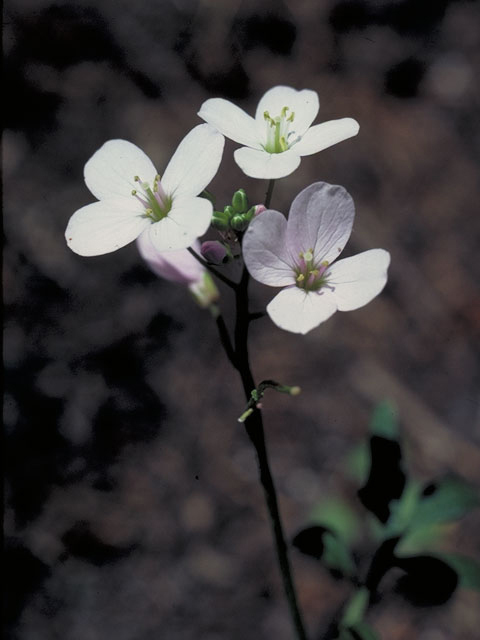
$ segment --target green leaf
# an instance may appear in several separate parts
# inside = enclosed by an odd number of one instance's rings
[[[373,435],[376,435],[393,440],[397,440],[399,435],[398,418],[398,413],[396,407],[392,402],[386,400],[378,403],[373,412],[370,423],[370,430]]]
[[[391,502],[391,514],[389,519],[385,526],[384,533],[384,537],[390,537],[399,535],[404,532],[411,522],[419,504],[420,486],[414,482],[409,482],[406,486],[400,499]]]
[[[344,628],[349,628],[363,621],[364,615],[368,606],[369,598],[369,592],[366,587],[362,587],[354,593],[344,610],[340,625]]]
[[[355,571],[355,565],[349,550],[342,540],[333,535],[332,533],[326,532],[323,536],[324,549],[321,561],[327,568],[334,570],[340,571],[343,575],[350,576],[354,575]]]
[[[358,485],[362,486],[366,483],[370,469],[371,457],[369,447],[367,442],[361,442],[361,443],[349,451],[345,459],[345,464],[346,470],[349,475]]]
[[[368,624],[364,621],[362,621],[349,628],[362,640],[380,640],[380,637],[376,631]]]
[[[459,583],[461,587],[480,591],[480,562],[473,558],[461,554],[451,553],[436,554],[442,559],[458,573],[459,579]]]
[[[453,521],[459,519],[480,504],[478,492],[470,485],[461,478],[451,476],[442,480],[429,495],[423,495],[418,502],[411,519],[410,526],[413,529],[417,529],[437,523]]]
[[[400,540],[396,548],[395,553],[400,557],[417,554],[421,552],[432,551],[441,548],[445,541],[450,525],[443,523],[436,523],[431,525],[408,531]]]
[[[356,540],[361,529],[361,525],[359,517],[349,504],[345,501],[339,498],[332,498],[316,505],[312,510],[309,518],[314,524],[318,524],[326,527],[335,533],[337,537],[343,540],[344,544],[348,546]]]

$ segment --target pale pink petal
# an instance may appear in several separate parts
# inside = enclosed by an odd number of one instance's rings
[[[263,150],[251,149],[247,147],[243,147],[234,151],[234,159],[243,172],[250,177],[262,179],[274,179],[284,177],[292,173],[299,165],[301,160],[298,154],[291,150],[286,151],[281,153],[271,154]]]
[[[221,133],[228,138],[240,144],[255,148],[261,148],[260,142],[256,132],[256,125],[255,120],[244,111],[229,101],[219,98],[212,98],[203,103],[198,115],[209,124],[216,128]]]
[[[206,232],[210,224],[213,209],[210,201],[204,198],[196,197],[186,197],[174,199],[171,210],[165,218],[151,225],[149,232],[150,238],[156,249],[161,252],[188,248],[195,240]]]
[[[103,200],[83,207],[75,212],[70,219],[65,232],[67,244],[72,251],[83,256],[95,256],[112,252],[126,245],[136,239],[152,222],[143,215],[144,211],[143,207],[133,199],[119,198],[120,199]]]
[[[243,239],[242,248],[245,264],[251,275],[258,281],[271,286],[285,286],[295,283],[295,274],[286,249],[285,237],[287,222],[282,214],[273,210],[266,210],[259,216],[253,219],[248,228]]]
[[[387,281],[387,271],[390,261],[390,254],[382,249],[371,249],[355,256],[340,260],[334,264],[329,270],[328,284],[334,288],[333,294],[340,311],[350,311],[364,306],[381,292]]]
[[[299,91],[287,86],[277,86],[267,91],[261,99],[256,110],[257,131],[262,135],[261,140],[266,141],[266,125],[263,112],[268,111],[270,116],[274,118],[280,115],[283,108],[287,106],[294,115],[294,119],[290,126],[290,131],[296,132],[292,138],[302,134],[308,129],[318,113],[319,107],[318,94],[314,91],[306,89]]]
[[[343,187],[319,182],[311,185],[298,194],[291,206],[289,216],[287,237],[288,247],[292,255],[297,257],[299,253],[313,249],[315,262],[327,261],[331,263],[342,251],[351,233],[355,213],[353,200]]]
[[[179,145],[169,163],[162,177],[161,182],[164,189],[169,196],[195,196],[202,192],[215,176],[221,161],[225,141],[223,135],[207,124],[197,126],[189,132]]]
[[[155,167],[150,159],[139,147],[125,140],[116,139],[108,141],[93,154],[86,164],[84,170],[84,177],[86,185],[93,195],[100,200],[124,196],[130,198],[132,190],[138,188],[138,183],[133,179],[138,175],[142,181],[152,184],[157,172]]]
[[[148,229],[137,238],[137,246],[140,254],[155,274],[165,279],[183,284],[189,284],[196,283],[202,279],[205,269],[191,254],[187,249],[183,249],[174,251],[160,252],[157,250],[151,241]],[[198,254],[200,248],[200,244],[197,240],[192,247]]]
[[[359,129],[359,125],[353,118],[344,118],[326,122],[313,126],[305,132],[300,141],[294,144],[293,147],[300,156],[306,156],[316,153],[358,134]]]
[[[274,323],[282,329],[295,333],[305,334],[329,318],[337,309],[335,299],[329,290],[324,290],[320,292],[309,292],[294,286],[282,290],[267,306],[267,312]]]

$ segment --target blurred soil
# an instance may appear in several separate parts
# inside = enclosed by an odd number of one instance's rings
[[[7,637],[20,640],[215,640],[292,639],[252,449],[237,419],[244,407],[240,384],[219,347],[212,317],[196,308],[185,289],[157,279],[140,260],[134,245],[109,255],[83,259],[66,249],[63,233],[71,213],[93,200],[82,181],[83,164],[108,138],[126,138],[144,149],[161,169],[181,139],[199,120],[195,114],[204,100],[215,95],[233,100],[252,114],[261,95],[276,83],[317,90],[321,101],[320,120],[351,116],[361,122],[360,136],[303,160],[300,169],[275,187],[273,206],[285,213],[297,192],[318,179],[346,186],[356,202],[357,220],[346,254],[381,246],[392,253],[389,285],[379,298],[362,310],[338,315],[305,337],[287,334],[263,319],[254,324],[250,341],[255,379],[273,378],[303,387],[300,397],[267,395],[264,402],[267,437],[288,539],[307,523],[312,507],[333,494],[354,498],[355,486],[345,473],[345,456],[365,438],[370,413],[377,402],[388,397],[398,404],[411,467],[421,481],[451,471],[480,484],[479,330],[480,326],[479,123],[480,6],[474,1],[239,1],[58,2],[19,0],[4,5],[5,127],[3,139],[4,231],[6,490],[5,524],[8,567]],[[479,594],[459,590],[447,606],[414,611],[396,597],[374,608],[371,621],[387,640],[475,640],[480,623]],[[350,590],[324,573],[312,559],[292,553],[295,575],[312,640],[318,638]],[[223,165],[211,188],[223,205],[242,186],[254,203],[263,201],[265,185],[242,175],[232,160],[233,143],[227,143]],[[473,514],[451,529],[448,548],[479,555],[480,518]],[[253,284],[252,307],[261,310],[274,292]],[[222,289],[222,304],[229,322],[230,292]]]

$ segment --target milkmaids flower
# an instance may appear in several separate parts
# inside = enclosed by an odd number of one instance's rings
[[[362,307],[380,293],[387,281],[387,270],[390,260],[390,254],[382,249],[374,249],[334,262],[343,249],[351,233],[355,213],[353,202],[349,194],[341,187],[319,182],[308,186],[296,197],[291,206],[288,220],[279,212],[269,209],[251,221],[243,240],[243,252],[245,263],[251,275],[257,280],[269,286],[284,287],[267,306],[267,311],[273,322],[281,328],[291,332],[305,334],[327,319],[336,311],[348,311]]]
[[[155,248],[160,251],[186,248],[209,227],[213,209],[210,200],[196,196],[203,191],[217,172],[223,152],[224,137],[208,125],[199,125],[187,134],[175,152],[161,178],[149,157],[135,145],[125,140],[109,140],[85,164],[84,175],[86,185],[98,201],[76,211],[70,219],[65,234],[68,246],[75,252],[83,256],[100,255],[114,251],[133,241],[142,233],[147,234]]]
[[[143,233],[137,238],[137,247],[141,256],[147,263],[152,271],[161,278],[187,286],[197,303],[204,308],[209,307],[219,299],[220,294],[212,278],[208,272],[202,265],[187,249],[159,252],[152,242],[149,234]],[[200,241],[195,241],[192,246],[197,255],[200,251]]]
[[[235,151],[234,156],[235,160],[244,173],[253,178],[275,179],[287,176],[299,166],[302,156],[311,155],[358,134],[359,124],[352,117],[334,120],[311,126],[319,111],[319,99],[315,91],[305,89],[298,91],[288,86],[278,86],[269,90],[260,100],[254,118],[227,100],[219,98],[210,99],[204,102],[198,114],[204,120],[216,128],[227,137],[245,146]]]

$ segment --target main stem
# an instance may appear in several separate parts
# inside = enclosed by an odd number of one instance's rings
[[[279,509],[274,481],[271,473],[265,439],[262,416],[260,410],[255,410],[246,420],[244,424],[248,435],[257,453],[260,475],[260,480],[263,487],[272,527],[278,560],[282,576],[284,589],[288,602],[293,623],[298,640],[307,640],[305,629],[297,601],[295,586],[293,581]],[[249,363],[248,346],[248,330],[250,320],[248,306],[248,288],[249,276],[248,271],[244,268],[241,280],[236,291],[236,300],[237,316],[235,328],[235,365],[240,375],[247,400],[251,398],[251,391],[256,387]]]

